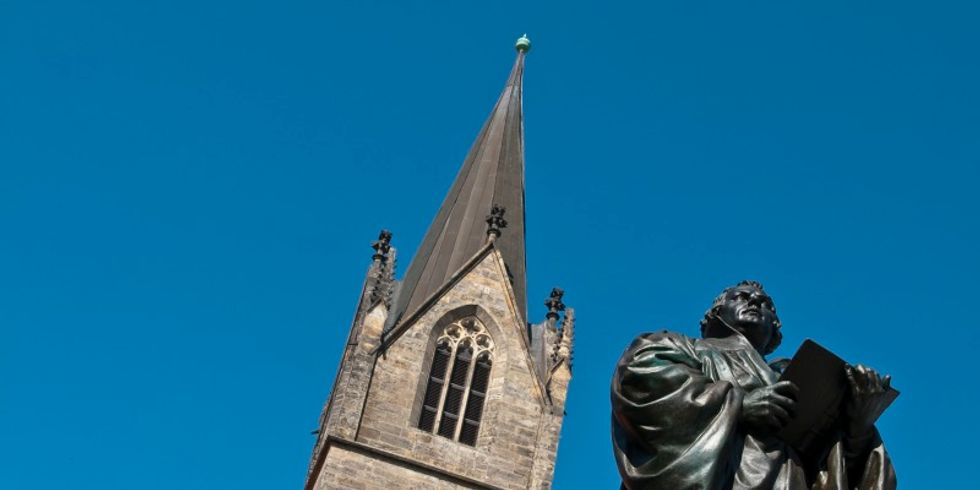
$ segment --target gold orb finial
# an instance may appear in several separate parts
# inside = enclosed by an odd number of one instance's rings
[[[531,43],[525,32],[516,42],[515,45],[516,50],[521,52],[526,53],[531,49]]]

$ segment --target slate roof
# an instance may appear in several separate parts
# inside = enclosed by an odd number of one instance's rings
[[[502,93],[465,159],[458,174],[398,288],[386,330],[396,327],[400,319],[414,313],[432,294],[445,285],[452,275],[487,244],[487,219],[493,205],[504,206],[507,225],[493,244],[501,253],[510,274],[520,313],[527,319],[525,244],[524,148],[522,101],[522,82],[526,50],[519,49],[514,65]]]

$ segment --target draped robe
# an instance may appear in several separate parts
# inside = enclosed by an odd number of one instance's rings
[[[611,387],[613,446],[624,489],[714,489],[841,490],[850,489],[883,490],[897,488],[894,469],[876,430],[866,454],[847,456],[843,438],[838,434],[818,456],[809,456],[807,460],[774,436],[759,436],[747,433],[739,424],[742,401],[749,391],[777,382],[778,375],[744,337],[737,335],[721,338],[692,339],[683,335],[665,332],[644,334],[635,339],[618,363]]]

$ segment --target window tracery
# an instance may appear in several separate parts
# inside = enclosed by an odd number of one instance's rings
[[[436,339],[436,346],[430,369],[418,423],[419,428],[462,443],[475,446],[485,402],[494,349],[494,343],[485,326],[476,317],[466,317],[447,325]]]

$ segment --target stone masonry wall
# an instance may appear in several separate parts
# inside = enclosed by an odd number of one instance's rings
[[[369,368],[362,359],[350,359],[357,365],[350,373],[350,388],[357,390],[356,396],[345,396],[345,408],[331,415],[334,435],[459,477],[445,478],[344,447],[330,446],[316,479],[314,489],[343,488],[475,488],[462,482],[469,480],[483,483],[492,488],[550,488],[564,407],[553,407],[531,361],[524,319],[517,313],[502,259],[497,250],[492,250],[394,340]],[[471,314],[476,315],[486,327],[496,346],[480,430],[475,448],[416,428],[422,398],[434,348],[434,332],[448,322]],[[347,403],[367,395],[363,410]],[[563,402],[567,381],[557,385]],[[357,381],[359,376],[369,375],[369,382]],[[354,357],[363,357],[365,344]],[[360,341],[373,345],[368,335]]]
[[[434,490],[472,488],[441,478],[431,473],[421,472],[395,462],[344,447],[333,446],[329,448],[326,461],[313,490],[367,490],[384,489],[388,490],[405,489],[430,489]]]
[[[499,253],[492,251],[460,280],[394,342],[377,362],[357,441],[436,466],[456,474],[503,488],[530,488],[534,480],[533,472],[542,424],[551,413],[538,377],[534,373],[528,352],[524,320],[517,314]],[[475,310],[489,331],[496,346],[484,414],[476,446],[472,447],[417,429],[418,405],[422,393],[434,344],[433,333],[440,319],[460,309]]]

